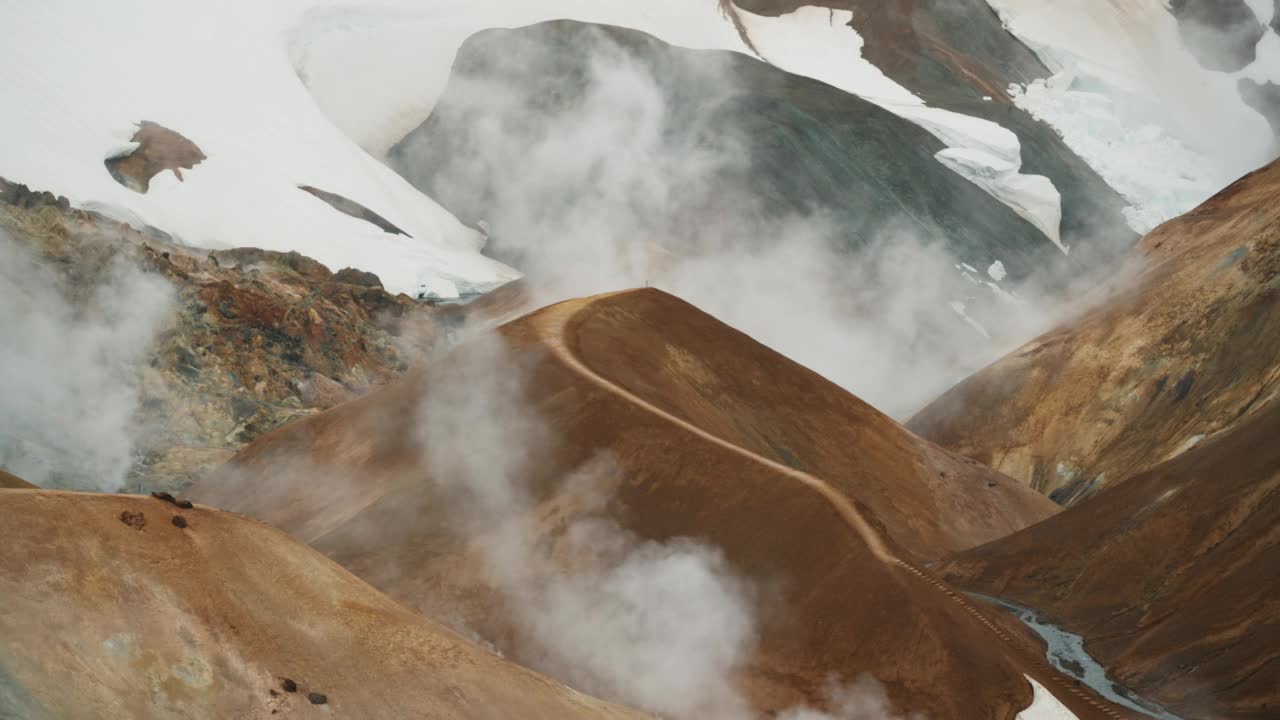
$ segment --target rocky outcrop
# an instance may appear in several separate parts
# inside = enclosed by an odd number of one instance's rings
[[[407,236],[408,234],[378,214],[364,206],[343,196],[306,185],[302,185],[298,188],[312,195],[327,203],[336,210],[352,217],[369,222],[385,232]]]
[[[908,426],[925,437],[1000,470],[1068,504],[1142,472],[1247,419],[1276,399],[1280,378],[1280,209],[1273,200],[1280,185],[1280,163],[1274,163],[1241,179],[1193,211],[1162,226],[1144,238],[1134,258],[1140,268],[1119,293],[1091,311],[1037,339],[959,384],[911,419]]]
[[[143,121],[138,124],[138,129],[130,139],[137,146],[126,153],[107,158],[104,162],[108,171],[121,185],[140,193],[147,193],[152,178],[163,171],[170,170],[179,181],[183,181],[182,170],[193,168],[207,158],[203,152],[188,138],[168,128],[150,121]]]
[[[173,288],[176,307],[150,350],[150,366],[138,372],[137,459],[128,482],[149,486],[178,486],[227,459],[244,443],[290,420],[331,407],[399,376],[410,364],[427,358],[465,318],[459,310],[447,319],[442,311],[383,290],[375,275],[347,269],[335,273],[303,255],[246,248],[209,252],[176,244],[151,227],[140,230],[95,213],[72,209],[66,200],[0,180],[0,228],[38,261],[63,279],[73,307],[90,302],[90,289],[104,281],[117,261],[166,280]]]

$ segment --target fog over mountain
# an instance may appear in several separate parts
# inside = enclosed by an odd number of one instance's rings
[[[0,528],[0,718],[618,718],[838,720],[1271,719],[1280,705],[1275,432],[1280,157],[1280,5],[1272,0],[821,0],[360,0],[0,1]]]

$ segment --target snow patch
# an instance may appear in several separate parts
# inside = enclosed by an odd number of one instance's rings
[[[1049,178],[1037,175],[1023,175],[1018,172],[1018,167],[1006,160],[980,150],[964,148],[948,148],[937,153],[936,157],[940,162],[980,187],[1039,229],[1066,255],[1070,249],[1061,241],[1060,228],[1062,214],[1060,194]]]
[[[996,260],[987,270],[988,276],[997,283],[1001,281],[1008,275],[1004,265],[1000,260]]]
[[[986,339],[991,339],[991,335],[983,325],[967,313],[967,304],[963,301],[950,301],[949,306],[953,312],[973,328]]]
[[[1033,688],[1034,694],[1032,704],[1018,714],[1015,720],[1078,720],[1077,716],[1042,685],[1029,675],[1024,675]]]
[[[108,4],[55,1],[7,5],[0,61],[10,71],[0,90],[4,177],[67,196],[77,207],[92,203],[121,208],[133,222],[142,220],[201,248],[252,247],[305,253],[334,270],[349,266],[377,273],[390,292],[411,292],[422,283],[484,290],[515,278],[518,273],[476,252],[482,238],[350,141],[318,109],[289,62],[282,37],[315,2],[156,3],[143,0],[122,0]],[[124,151],[138,120],[155,121],[191,139],[209,158],[178,181],[168,172],[154,178],[146,195],[131,192],[113,180],[100,159]],[[303,184],[319,186],[359,202],[408,232],[413,237],[392,236],[360,220],[342,216],[296,191]]]
[[[1205,70],[1182,44],[1176,21],[1164,0],[1126,0],[1122,2],[1063,3],[1056,0],[987,0],[1009,30],[1032,49],[1055,76],[1012,90],[1016,104],[1060,131],[1067,144],[1132,204],[1127,221],[1137,232],[1147,232],[1159,223],[1190,210],[1229,182],[1274,158],[1274,137],[1267,121],[1243,101],[1237,89],[1238,77],[1280,74],[1280,62],[1274,61],[1269,38],[1260,46],[1259,61],[1239,73],[1229,74]]]

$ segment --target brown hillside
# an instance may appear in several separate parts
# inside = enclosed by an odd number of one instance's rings
[[[35,489],[38,487],[6,471],[0,470],[0,489]]]
[[[1230,431],[1035,526],[991,544],[961,554],[945,564],[941,572],[956,583],[1034,607],[1086,637],[1088,650],[1128,685],[1186,717],[1275,718],[1280,705],[1280,513],[1280,405],[1273,404],[1243,420]]]
[[[1244,177],[1195,210],[1154,230],[1137,249],[1145,267],[1132,289],[1079,318],[1039,338],[959,384],[914,417],[907,426],[939,444],[985,463],[1067,503],[1078,499],[1101,487],[1131,477],[1250,417],[1274,399],[1280,374],[1280,206],[1275,200],[1280,188],[1280,161]]]
[[[502,327],[501,332],[527,379],[528,399],[553,437],[524,478],[533,497],[529,521],[542,534],[532,542],[556,552],[563,527],[580,517],[598,512],[646,541],[694,537],[722,549],[730,567],[769,591],[755,652],[737,680],[759,711],[772,711],[819,697],[826,680],[870,673],[884,682],[896,707],[941,718],[1011,718],[1032,699],[1023,673],[1038,678],[1083,718],[1104,716],[1102,706],[1079,690],[1069,689],[1022,644],[1012,644],[969,605],[903,558],[968,546],[1049,516],[1052,506],[998,475],[928,446],[846,393],[684,303],[657,291],[635,291],[555,305]],[[439,362],[376,393],[270,433],[246,448],[231,466],[197,486],[201,497],[279,524],[404,602],[473,629],[518,661],[540,664],[505,599],[488,578],[480,549],[486,538],[459,538],[447,528],[461,508],[436,487],[412,429],[421,409],[448,392],[460,369],[479,364],[480,343],[467,343]],[[611,497],[603,507],[591,507],[560,481],[603,451],[612,456]]]
[[[254,720],[297,717],[509,719],[638,718],[637,714],[597,701],[495,656],[392,601],[325,558],[275,529],[239,516],[200,507],[184,510],[150,497],[0,489],[0,527],[4,528],[5,552],[0,554],[0,717],[28,720],[69,720],[96,718],[196,718]],[[184,529],[172,523],[178,514],[189,522]],[[297,686],[289,693],[286,678]]]

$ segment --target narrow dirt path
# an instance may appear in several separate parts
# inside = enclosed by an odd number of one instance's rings
[[[650,412],[692,434],[725,450],[766,466],[785,476],[798,481],[824,498],[859,537],[877,559],[886,564],[900,569],[938,590],[985,626],[1003,643],[1013,646],[1013,639],[1002,629],[990,620],[967,599],[941,580],[891,552],[881,536],[847,497],[822,479],[759,455],[708,432],[646,401],[598,374],[578,358],[566,340],[565,329],[576,314],[610,293],[583,299],[565,301],[543,309],[533,317],[539,337],[558,360],[600,388]],[[1036,680],[1047,688],[1052,687],[1072,695],[1108,717],[1124,720],[1127,716],[1071,683],[1041,657],[1036,664]]]

